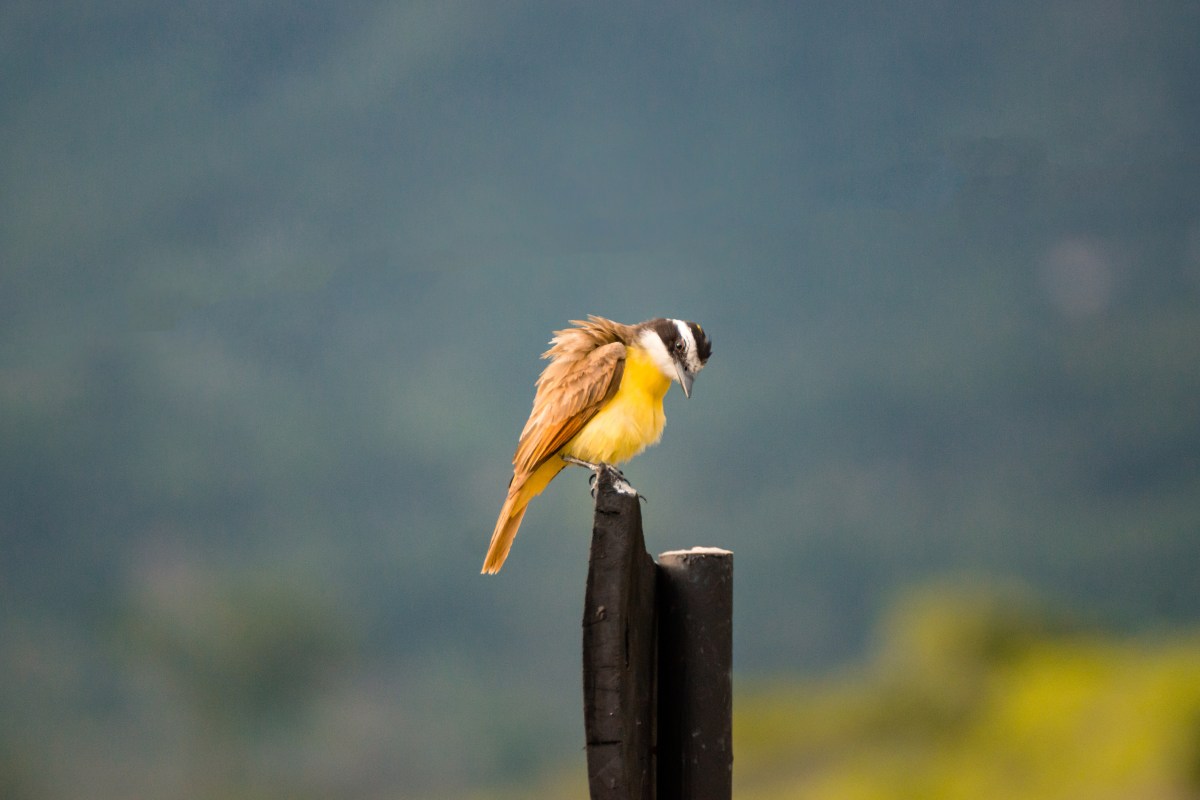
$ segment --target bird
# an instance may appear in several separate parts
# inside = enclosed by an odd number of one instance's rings
[[[704,368],[712,352],[711,341],[699,324],[673,318],[655,318],[630,326],[591,314],[585,320],[570,320],[571,327],[555,331],[543,358],[550,361],[536,381],[532,411],[520,435],[513,459],[513,474],[487,552],[481,573],[494,575],[504,564],[530,501],[543,491],[555,476],[571,463],[598,471],[625,462],[660,440],[665,423],[663,400],[673,381],[679,384],[686,398],[690,398],[695,376]]]

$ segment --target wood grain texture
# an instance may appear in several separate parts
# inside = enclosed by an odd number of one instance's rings
[[[620,492],[614,484],[616,473],[605,468],[598,479],[583,621],[583,665],[584,709],[589,785],[592,800],[653,800],[656,786],[653,747],[655,739],[655,564],[646,551],[642,533],[640,503],[636,494]]]
[[[657,797],[661,800],[729,800],[732,795],[732,604],[733,553],[713,548],[697,548],[693,550],[661,553],[658,564],[658,623]]]

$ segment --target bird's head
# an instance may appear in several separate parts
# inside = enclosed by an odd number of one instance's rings
[[[694,377],[702,370],[711,354],[711,342],[701,326],[695,323],[676,319],[657,318],[646,322],[640,326],[643,330],[639,338],[640,342],[652,356],[661,372],[669,378],[679,383],[686,397],[690,397]]]

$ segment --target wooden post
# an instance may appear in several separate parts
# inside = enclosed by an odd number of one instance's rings
[[[583,622],[583,672],[585,732],[591,800],[655,800],[654,740],[655,690],[655,564],[644,548],[639,497],[613,470],[605,468],[598,476],[592,537]]]
[[[658,569],[659,599],[659,664],[657,738],[658,800],[730,800],[732,793],[732,552],[713,548],[696,548],[686,551],[673,551],[660,554]]]

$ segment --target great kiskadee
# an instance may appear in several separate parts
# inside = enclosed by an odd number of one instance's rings
[[[481,572],[497,573],[506,559],[528,505],[569,462],[594,468],[626,462],[660,439],[665,423],[663,399],[672,381],[679,383],[686,397],[690,397],[694,376],[703,368],[711,354],[711,342],[699,325],[681,320],[658,318],[630,326],[592,315],[586,321],[572,320],[574,327],[556,331],[543,358],[551,360],[537,380],[533,408],[521,434],[513,460],[513,475]]]

